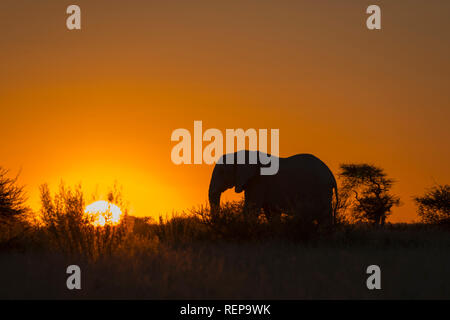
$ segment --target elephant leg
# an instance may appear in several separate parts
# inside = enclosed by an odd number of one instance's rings
[[[332,197],[328,195],[326,195],[321,197],[321,200],[319,206],[319,218],[317,222],[318,222],[319,229],[325,234],[327,234],[332,231],[334,226],[333,219],[333,212]]]
[[[246,198],[244,202],[244,205],[243,210],[244,214],[247,214],[254,213],[260,209],[261,207],[257,202],[250,200]]]
[[[315,221],[320,225],[325,226],[329,226],[333,224],[333,213],[332,198],[332,194],[322,193],[318,192],[309,200],[312,205],[310,208],[313,213],[311,219]]]
[[[268,222],[271,223],[280,223],[281,221],[281,215],[282,211],[269,205],[264,205],[263,210],[264,208],[264,213]]]
[[[273,218],[273,213],[271,209],[270,211],[270,207],[267,205],[265,205],[263,206],[264,214],[266,218],[269,223],[271,222]]]
[[[244,213],[254,213],[259,212],[262,207],[262,200],[260,196],[257,193],[248,191],[246,189],[245,194],[244,209]]]
[[[326,199],[327,209],[326,213],[327,213],[326,221],[327,225],[332,226],[334,225],[334,219],[333,200],[333,194],[331,191],[331,193]]]

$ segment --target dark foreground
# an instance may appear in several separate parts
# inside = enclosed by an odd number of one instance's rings
[[[70,298],[111,299],[450,299],[450,232],[426,225],[392,225],[384,228],[353,227],[340,230],[324,238],[305,243],[275,240],[259,241],[225,241],[180,243],[176,245],[165,243],[157,239],[134,238],[133,245],[110,255],[91,261],[83,257],[71,258],[61,253],[42,250],[12,250],[0,252],[0,299],[65,299]],[[81,290],[68,290],[66,286],[66,267],[73,264],[81,267]],[[366,286],[366,267],[376,264],[381,268],[381,290],[368,290]]]

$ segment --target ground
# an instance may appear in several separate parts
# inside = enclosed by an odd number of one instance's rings
[[[448,252],[450,245],[450,232],[440,228],[424,225],[393,224],[382,228],[367,226],[348,226],[326,236],[310,241],[269,240],[235,241],[220,240],[179,243],[166,243],[158,238],[133,240],[134,248],[92,261],[82,257],[76,258],[46,250],[3,250],[0,256],[0,299],[26,298],[54,299],[58,298],[147,299],[446,299],[450,298],[450,256]],[[82,274],[82,290],[68,290],[66,286],[66,267],[71,264],[80,265]],[[366,286],[366,267],[374,264],[381,267],[381,290],[368,290]]]

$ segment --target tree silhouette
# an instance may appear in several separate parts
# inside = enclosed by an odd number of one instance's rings
[[[354,218],[358,221],[368,221],[378,225],[384,225],[387,216],[391,214],[391,210],[393,206],[397,206],[401,203],[398,197],[389,193],[394,181],[388,178],[383,169],[369,164],[341,164],[339,176],[343,179],[342,186],[342,192],[349,195],[353,194],[354,196],[351,207]]]
[[[418,213],[421,217],[423,222],[429,223],[444,224],[442,223],[450,224],[450,185],[436,185],[427,191],[424,196],[420,197],[415,197],[414,200],[418,206]]]
[[[7,223],[24,214],[29,210],[25,205],[26,198],[23,186],[18,186],[17,183],[18,175],[14,178],[8,178],[8,171],[0,166],[0,223]]]

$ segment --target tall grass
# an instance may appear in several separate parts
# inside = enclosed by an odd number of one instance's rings
[[[71,189],[62,187],[53,196],[44,185],[41,189],[42,199],[41,221],[24,229],[13,250],[0,249],[0,298],[112,298],[189,299],[202,298],[231,299],[374,298],[450,298],[450,277],[446,271],[450,266],[448,251],[450,247],[450,233],[441,227],[422,224],[399,224],[376,227],[366,224],[340,224],[333,231],[323,230],[307,216],[303,218],[286,215],[277,220],[268,221],[261,213],[244,213],[242,201],[225,203],[220,211],[213,213],[205,206],[187,212],[154,220],[150,218],[125,218],[120,225],[92,226],[92,218],[84,214],[84,197],[79,187]],[[383,291],[371,293],[365,286],[365,266],[378,263],[383,269]],[[82,291],[69,291],[65,286],[65,270],[68,264],[78,264],[82,270]]]
[[[126,235],[126,215],[118,225],[113,225],[107,222],[104,226],[95,226],[94,223],[95,216],[84,213],[85,205],[85,200],[80,186],[71,189],[61,185],[59,190],[53,197],[51,194],[47,185],[42,185],[40,190],[42,206],[41,211],[41,219],[42,223],[38,230],[41,231],[41,239],[46,247],[51,250],[55,250],[71,256],[83,256],[90,260],[95,260],[101,257],[113,255],[111,254],[120,247]]]

